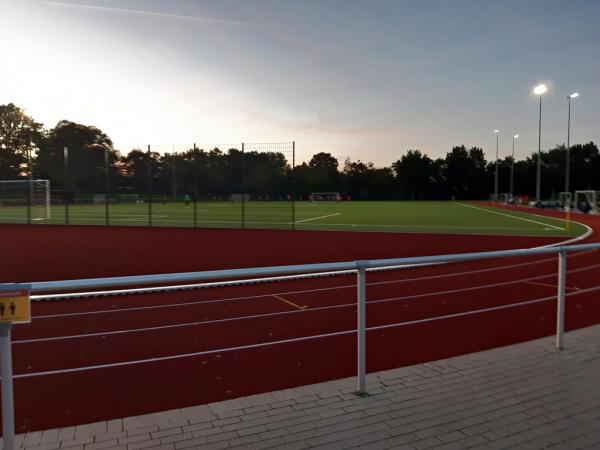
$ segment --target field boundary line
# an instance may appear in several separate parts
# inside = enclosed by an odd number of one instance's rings
[[[557,226],[529,219],[493,210],[476,206],[466,204],[460,202],[456,202],[456,204],[463,206],[492,213],[516,219],[533,223],[547,227],[550,227],[558,230],[565,231],[565,229]]]
[[[294,222],[295,224],[302,223],[310,221],[317,220],[330,217],[338,216],[342,214],[343,213],[332,213],[334,214],[325,215],[297,221]]]
[[[345,335],[356,334],[356,329],[340,331],[274,341],[263,342],[226,348],[206,350],[197,352],[140,359],[72,368],[17,374],[12,377],[15,379],[31,378],[41,376],[57,375],[135,365],[172,360],[182,359],[213,354],[285,344]],[[442,320],[513,308],[556,300],[556,295],[514,303],[444,315],[391,324],[367,327],[365,331],[374,331],[384,329],[400,327]],[[599,291],[600,285],[566,294],[567,297]]]

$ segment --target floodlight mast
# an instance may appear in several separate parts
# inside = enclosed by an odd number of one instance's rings
[[[499,170],[498,163],[498,152],[499,134],[499,130],[495,129],[494,132],[496,136],[496,150],[495,171],[495,180],[494,201],[497,202],[499,200],[498,185]]]
[[[541,131],[542,109],[542,95],[547,92],[547,88],[545,84],[540,84],[534,87],[533,93],[539,96],[539,115],[538,138],[538,157],[536,179],[536,200],[538,203],[541,199]]]
[[[515,134],[514,136],[513,134],[512,147],[511,167],[510,178],[510,186],[509,191],[511,195],[511,196],[515,193],[513,192],[514,186],[514,171],[515,149],[515,140],[519,138],[519,134]]]
[[[579,97],[578,91],[567,96],[568,104],[568,122],[567,139],[566,156],[565,179],[565,192],[570,192],[570,164],[571,160],[570,153],[570,135],[571,113],[571,99]]]

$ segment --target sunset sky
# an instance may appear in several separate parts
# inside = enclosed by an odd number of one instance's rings
[[[113,139],[116,148],[124,152],[150,144],[168,144],[296,141],[300,160],[320,150],[381,165],[392,163],[409,149],[420,149],[433,157],[442,156],[454,145],[482,146],[491,160],[495,147],[494,129],[500,129],[500,154],[509,154],[512,134],[519,133],[517,157],[525,156],[537,148],[538,102],[531,92],[534,85],[544,81],[550,86],[543,103],[543,148],[566,142],[567,95],[578,90],[580,97],[573,102],[572,143],[600,140],[600,1],[432,1],[277,0],[165,1],[152,0],[64,1],[0,0],[2,30],[0,70],[0,104],[14,102],[50,129],[62,118],[99,127]]]

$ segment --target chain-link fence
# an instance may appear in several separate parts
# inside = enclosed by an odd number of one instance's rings
[[[295,142],[284,143],[249,143],[210,145],[189,144],[181,145],[149,145],[143,149],[135,149],[122,157],[106,149],[73,149],[65,147],[61,153],[56,152],[53,163],[56,168],[49,180],[42,178],[44,174],[35,174],[41,178],[37,180],[24,179],[14,183],[0,182],[0,223],[36,223],[94,225],[199,227],[236,228],[274,228],[293,229],[295,225]]]

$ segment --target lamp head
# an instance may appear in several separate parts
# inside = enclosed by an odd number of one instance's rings
[[[518,139],[519,138],[519,134],[515,134],[513,137],[514,139]]]
[[[494,133],[497,134],[499,133],[499,130],[495,129],[497,130],[494,130]]]
[[[567,97],[570,99],[576,98],[580,95],[578,94],[580,93],[576,92],[571,94]]]
[[[533,91],[535,95],[541,95],[547,92],[547,86],[544,84],[540,84],[536,86],[535,87]]]

